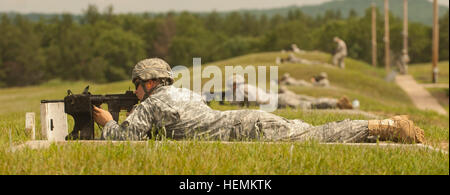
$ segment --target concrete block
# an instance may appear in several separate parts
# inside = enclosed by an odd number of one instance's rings
[[[35,113],[33,112],[27,112],[25,118],[25,128],[26,132],[31,134],[31,140],[35,140]]]
[[[64,141],[66,136],[68,135],[67,115],[64,111],[64,102],[48,102],[46,103],[41,103],[41,131],[42,135],[50,141]]]

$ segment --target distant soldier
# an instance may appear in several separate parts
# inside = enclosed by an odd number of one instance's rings
[[[338,66],[341,68],[345,68],[345,64],[344,60],[347,55],[347,47],[344,41],[341,39],[337,37],[334,37],[333,41],[337,43],[337,47],[335,53],[333,57],[333,65]]]
[[[282,64],[282,58],[278,57],[276,57],[275,63],[278,65]]]
[[[214,110],[207,106],[200,95],[188,89],[182,88],[177,88],[172,85],[174,81],[173,74],[169,65],[163,60],[156,58],[142,60],[137,63],[132,72],[132,81],[136,87],[135,93],[140,102],[126,119],[120,124],[114,121],[110,112],[94,106],[93,117],[96,123],[103,127],[102,132],[102,138],[108,140],[145,140],[163,137],[177,140],[201,138],[205,140],[240,141],[300,141],[315,140],[321,142],[372,142],[385,140],[406,143],[420,143],[425,141],[424,132],[405,116],[396,116],[383,120],[347,120],[331,122],[317,127],[297,119],[291,120],[260,110],[232,110],[224,111]]]
[[[225,83],[228,91],[226,91],[224,96],[225,100],[233,104],[241,105],[242,106],[247,105],[247,106],[251,104],[254,105],[268,104],[272,98],[276,98],[274,94],[268,93],[260,88],[253,85],[247,84],[245,83],[245,79],[239,75],[234,75],[226,80]]]
[[[288,57],[286,58],[281,58],[277,57],[276,59],[276,63],[279,64],[286,63],[290,63],[305,64],[310,65],[314,64],[318,64],[317,62],[313,62],[296,56],[292,53],[289,53]]]
[[[312,86],[312,84],[304,80],[298,80],[292,77],[291,77],[289,73],[288,73],[283,74],[283,75],[279,81],[279,84],[282,85],[302,86],[304,86],[308,87]]]
[[[396,63],[399,70],[400,74],[407,74],[408,68],[408,64],[410,60],[407,50],[403,49],[402,48],[402,53],[400,57],[397,61],[397,63]]]
[[[297,56],[290,52],[287,58],[282,58],[278,57],[275,59],[275,63],[279,65],[279,64],[288,63],[304,64],[307,65],[331,65],[329,64],[318,61],[314,61],[305,59]]]
[[[301,86],[310,87],[314,86],[321,87],[327,87],[331,84],[330,83],[328,79],[327,74],[328,73],[322,72],[320,74],[311,78],[311,83],[301,79],[299,80],[292,77],[291,77],[289,73],[287,73],[283,74],[283,75],[279,81],[280,86],[281,85],[296,86]]]
[[[304,53],[304,51],[300,50],[296,44],[292,44],[291,47],[293,52],[296,53]]]
[[[293,108],[310,109],[333,109],[337,108],[337,102],[339,102],[335,99],[329,98],[315,98],[310,96],[302,95],[297,94],[289,90],[284,86],[279,86],[278,103],[278,104],[280,108],[289,107]]]
[[[338,109],[336,108],[343,109],[352,109],[352,105],[346,96],[342,96],[339,100],[332,98],[317,98],[305,95],[297,94],[287,89],[286,86],[279,86],[278,103],[280,108],[287,107],[306,109]]]
[[[298,57],[297,57],[292,53],[291,52],[288,56],[287,60],[286,61],[293,63],[300,63],[304,62],[304,60]]]
[[[330,83],[328,79],[327,73],[325,72],[321,72],[320,74],[311,78],[311,81],[314,86],[327,87],[329,87]]]

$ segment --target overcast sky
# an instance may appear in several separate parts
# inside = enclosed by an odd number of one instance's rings
[[[214,10],[221,11],[226,11],[240,9],[257,9],[281,7],[292,5],[307,5],[318,4],[332,0],[0,0],[0,12],[4,12],[13,11],[23,13],[57,13],[68,12],[74,14],[80,14],[86,9],[89,4],[96,4],[102,12],[108,5],[113,5],[115,13],[144,12],[165,12],[170,10],[177,11],[185,10],[190,11],[210,11]],[[449,6],[449,0],[438,0],[439,4]]]

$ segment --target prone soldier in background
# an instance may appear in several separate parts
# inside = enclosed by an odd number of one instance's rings
[[[280,85],[297,86],[312,87],[310,86],[325,87],[329,87],[329,82],[327,74],[328,73],[322,72],[320,74],[312,77],[311,79],[311,83],[301,79],[297,79],[293,77],[291,77],[289,73],[287,73],[283,74],[283,75],[279,81],[279,83]]]

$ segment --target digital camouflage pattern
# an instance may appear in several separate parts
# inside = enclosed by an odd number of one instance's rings
[[[216,140],[231,141],[238,140],[283,141],[288,140],[297,141],[301,141],[313,139],[323,142],[364,142],[368,140],[369,133],[368,126],[368,121],[356,120],[347,120],[334,122],[319,126],[313,126],[300,120],[289,120],[279,116],[260,110],[243,110],[221,111],[214,110],[207,106],[201,96],[185,88],[176,88],[172,86],[162,86],[156,88],[151,96],[136,106],[134,110],[125,120],[122,124],[118,124],[113,120],[109,121],[103,129],[102,138],[110,140],[144,140],[153,138],[157,135],[177,140],[183,139],[202,138],[208,140]]]
[[[397,61],[397,66],[399,70],[399,73],[404,75],[407,74],[408,70],[408,64],[410,60],[409,56],[406,50],[404,49],[403,48],[402,53],[400,57]]]
[[[333,98],[317,98],[305,95],[303,95],[297,94],[289,90],[284,86],[280,86],[279,91],[278,97],[278,101],[279,107],[288,107],[306,109],[333,109],[337,108],[337,106],[338,100]]]
[[[279,82],[280,85],[285,85],[300,86],[304,86],[308,87],[313,85],[312,84],[304,80],[298,80],[292,77],[291,77],[289,73],[284,73]]]
[[[330,82],[329,82],[327,73],[326,72],[322,72],[318,75],[313,77],[312,79],[312,83],[314,86],[323,87],[328,87],[330,86]]]
[[[172,71],[169,65],[164,60],[157,58],[149,58],[151,59],[146,59],[141,61],[136,64],[132,72],[132,80],[134,83],[134,80],[139,78],[139,79],[143,80],[158,79],[165,78],[169,80],[169,84],[171,84],[174,82],[173,75]]]

